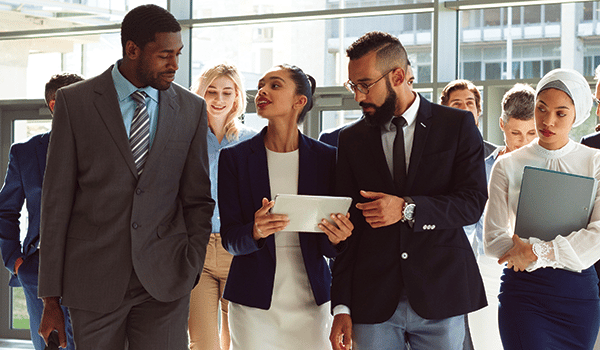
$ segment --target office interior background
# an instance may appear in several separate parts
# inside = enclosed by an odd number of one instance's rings
[[[244,122],[258,130],[267,124],[257,116],[252,102],[259,77],[273,65],[287,63],[297,65],[317,79],[316,103],[302,127],[304,134],[317,138],[319,132],[361,118],[360,108],[342,85],[348,79],[345,48],[365,32],[379,30],[395,34],[406,47],[416,78],[414,88],[429,100],[437,103],[441,89],[450,81],[459,78],[472,80],[481,90],[483,109],[480,128],[485,139],[497,144],[504,143],[498,123],[502,95],[516,82],[535,84],[546,73],[555,68],[572,68],[584,74],[594,89],[593,70],[600,62],[600,3],[592,1],[528,0],[470,0],[450,1],[434,0],[160,0],[0,0],[0,176],[4,180],[10,144],[51,129],[51,118],[43,99],[44,86],[52,74],[65,71],[92,77],[101,73],[121,57],[120,24],[127,11],[141,4],[152,2],[168,9],[180,20],[185,48],[181,57],[176,82],[189,87],[205,65],[223,61],[235,64],[243,73],[250,99]],[[29,339],[27,314],[21,289],[8,287],[8,271],[0,268],[0,338]],[[593,110],[592,117],[571,133],[575,141],[592,132],[598,121]],[[21,222],[26,233],[26,211]]]

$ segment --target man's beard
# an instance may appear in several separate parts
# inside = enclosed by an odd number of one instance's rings
[[[366,107],[370,107],[374,109],[374,113],[364,113],[365,121],[369,126],[373,126],[380,127],[390,122],[394,115],[396,107],[396,102],[397,96],[395,92],[392,88],[387,80],[385,80],[388,93],[384,102],[380,107],[373,105],[375,104],[365,103],[361,102],[359,105],[364,108]]]
[[[150,70],[150,66],[145,58],[142,58],[141,63],[137,66],[136,71],[137,76],[144,86],[150,86],[160,91],[166,90],[170,87],[171,83],[163,81],[159,79],[160,73],[154,72]],[[175,71],[169,71],[163,73],[175,73]]]

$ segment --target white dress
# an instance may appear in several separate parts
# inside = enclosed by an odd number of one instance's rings
[[[512,239],[524,166],[528,165],[552,170],[593,177],[600,180],[600,151],[593,149],[570,140],[565,146],[558,150],[548,150],[540,146],[537,139],[529,144],[519,149],[499,157],[493,167],[489,185],[489,197],[485,211],[484,230],[485,253],[490,256],[499,258],[513,246]],[[600,257],[600,190],[596,196],[595,203],[588,226],[577,231],[569,233],[562,233],[550,242],[543,242],[536,238],[522,239],[530,243],[547,245],[549,255],[530,264],[526,270],[530,272],[543,267],[560,268],[579,272],[592,266]],[[553,188],[547,188],[550,193]]]
[[[318,306],[315,301],[303,260],[298,233],[282,231],[275,234],[276,258],[276,267],[272,300],[269,311],[230,302],[229,316],[232,350],[319,350],[332,348],[328,340],[332,319],[330,312],[330,301]],[[267,149],[267,156],[271,193],[273,198],[278,194],[297,194],[299,167],[299,151],[284,153],[276,153]]]

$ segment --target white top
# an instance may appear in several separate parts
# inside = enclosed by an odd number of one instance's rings
[[[275,198],[277,194],[297,194],[298,187],[299,165],[299,150],[282,153],[276,152],[266,149],[268,165],[269,176],[271,195],[271,201]],[[282,231],[275,233],[276,246],[282,245],[285,246],[300,246],[298,232]]]
[[[485,254],[499,258],[513,246],[512,239],[514,229],[523,170],[526,165],[579,175],[594,177],[600,181],[600,151],[577,143],[571,140],[562,148],[558,150],[548,150],[540,146],[537,139],[528,145],[499,157],[493,166],[489,186],[489,198],[485,209],[484,230],[484,238]],[[538,260],[530,264],[526,270],[530,272],[539,268],[546,267],[560,268],[579,272],[593,265],[600,257],[600,191],[598,191],[589,223],[587,227],[564,236],[559,235],[553,240],[549,242],[544,242],[534,237],[522,240],[533,244]],[[561,201],[561,197],[554,200]],[[547,189],[552,192],[552,187]]]
[[[232,350],[280,350],[331,349],[328,338],[331,328],[330,301],[320,305],[316,304],[304,263],[298,232],[281,231],[274,234],[276,267],[271,305],[268,311],[229,302],[229,320]],[[267,157],[271,194],[273,198],[278,194],[297,194],[299,169],[299,150],[280,154],[267,149]]]

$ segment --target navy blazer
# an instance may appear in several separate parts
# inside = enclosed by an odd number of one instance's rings
[[[20,257],[26,258],[36,252],[39,240],[41,192],[50,132],[31,137],[27,142],[13,144],[10,151],[8,168],[4,184],[0,193],[0,247],[5,267],[13,274],[10,281],[10,286],[21,286],[14,273],[14,267],[16,260]],[[21,245],[19,219],[25,198],[28,212],[28,228],[26,237]]]
[[[483,285],[476,260],[462,227],[479,221],[487,199],[483,141],[470,112],[433,104],[421,97],[415,123],[414,138],[405,187],[401,190],[396,189],[383,152],[380,128],[368,126],[364,119],[342,130],[339,137],[336,188],[336,194],[353,197],[350,218],[355,227],[352,235],[347,240],[347,249],[337,257],[333,267],[332,306],[345,305],[350,308],[353,322],[370,324],[384,322],[392,316],[403,293],[407,296],[411,306],[417,314],[426,319],[441,319],[464,314],[480,309],[487,304]],[[361,211],[355,208],[355,203],[368,201],[359,194],[360,190],[372,191],[411,197],[416,205],[414,226],[402,222],[375,229],[367,224]]]
[[[224,248],[234,255],[224,293],[224,298],[235,303],[266,310],[270,308],[276,265],[274,234],[256,242],[252,235],[255,213],[262,205],[262,198],[272,199],[270,188],[266,150],[263,141],[267,126],[262,132],[247,140],[222,150],[219,157],[218,200],[221,217],[221,235]],[[332,195],[333,185],[335,166],[335,148],[305,136],[299,132],[299,167],[298,194],[311,195]],[[299,239],[305,266],[316,303],[320,305],[330,300],[330,291],[331,275],[325,257],[335,257],[337,252],[324,233],[301,233]]]
[[[595,132],[595,133],[582,137],[581,142],[582,144],[593,148],[600,149],[600,132]],[[598,276],[600,280],[600,261],[599,261],[594,264]]]

